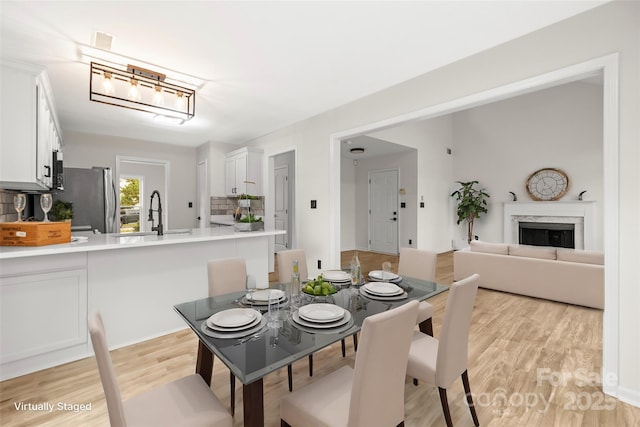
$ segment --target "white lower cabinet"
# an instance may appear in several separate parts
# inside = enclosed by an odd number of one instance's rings
[[[86,356],[88,351],[87,319],[88,293],[86,254],[69,254],[45,257],[36,257],[13,260],[2,260],[0,282],[0,343],[1,379],[11,378],[38,369],[43,369]]]

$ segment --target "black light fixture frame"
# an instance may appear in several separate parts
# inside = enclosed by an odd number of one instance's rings
[[[187,121],[195,117],[195,90],[193,89],[171,83],[165,81],[166,75],[130,65],[124,70],[107,65],[91,62],[90,67],[90,77],[89,86],[90,100],[101,103],[116,106]],[[137,81],[138,85],[155,91],[157,86],[166,93],[176,96],[180,94],[185,98],[186,106],[185,110],[147,103],[104,93],[94,90],[94,77],[104,76],[106,72],[111,74],[111,78],[129,83],[133,80]]]

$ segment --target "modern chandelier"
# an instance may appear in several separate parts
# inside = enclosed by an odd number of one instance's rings
[[[154,118],[181,124],[195,116],[195,90],[166,81],[166,75],[129,64],[125,70],[102,64],[91,62],[90,67],[90,100],[102,103],[155,114]]]

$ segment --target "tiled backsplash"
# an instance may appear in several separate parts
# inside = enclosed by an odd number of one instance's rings
[[[10,222],[17,221],[18,217],[13,204],[13,197],[15,193],[10,191],[4,190],[0,190],[0,222]]]
[[[232,215],[238,206],[238,197],[211,197],[211,215]],[[264,197],[259,197],[260,199],[251,201],[251,210],[254,214],[264,216]],[[246,209],[242,211],[246,213]]]

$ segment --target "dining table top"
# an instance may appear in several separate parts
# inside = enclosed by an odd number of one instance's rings
[[[247,302],[246,291],[231,293],[178,304],[174,306],[175,311],[181,316],[207,348],[223,361],[235,376],[244,384],[249,384],[276,370],[288,365],[359,331],[366,317],[400,306],[411,300],[425,300],[448,289],[446,285],[404,276],[398,284],[406,293],[406,297],[388,300],[370,298],[359,286],[344,285],[335,294],[323,297],[313,297],[303,293],[298,304],[283,303],[280,312],[281,321],[275,325],[267,325],[265,320],[250,334],[245,336],[241,333],[229,334],[233,339],[207,329],[206,320],[216,313],[235,308],[255,308],[266,316],[267,305],[256,306]],[[297,316],[297,311],[300,306],[319,302],[338,305],[346,310],[345,315],[352,318],[343,325],[333,328],[314,328],[301,325]],[[283,284],[271,287],[277,289],[285,289],[286,285]]]

